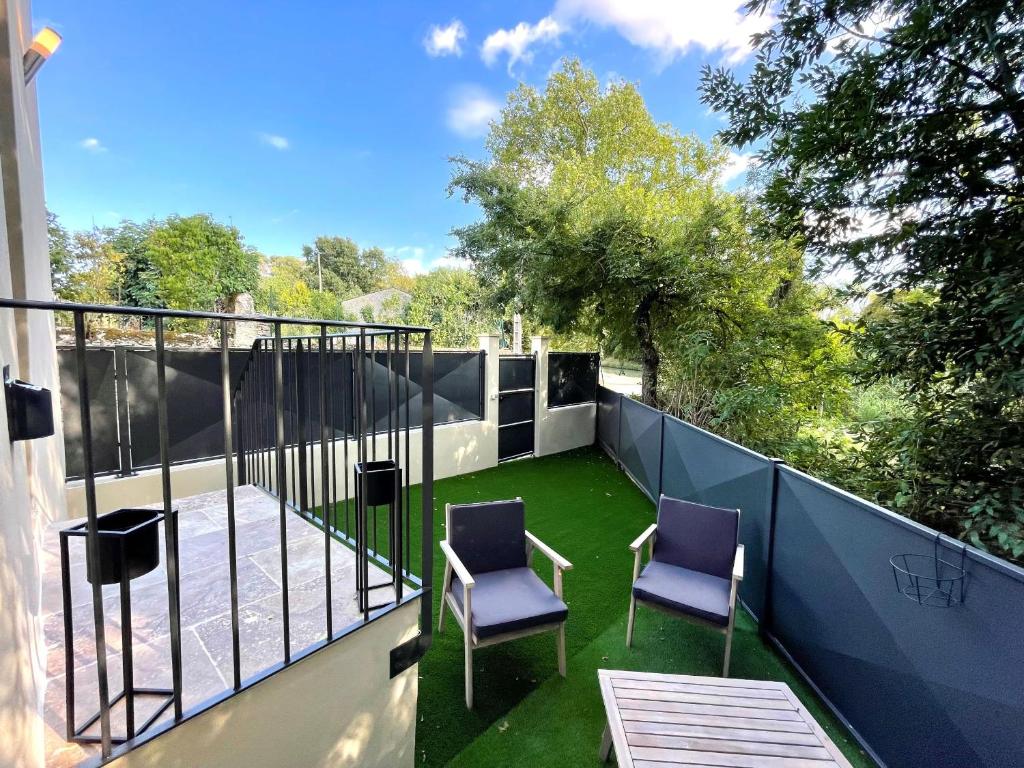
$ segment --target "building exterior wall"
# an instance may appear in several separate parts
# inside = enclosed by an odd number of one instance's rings
[[[415,731],[418,694],[418,664],[411,667],[393,679],[389,679],[389,650],[414,636],[418,628],[419,597],[379,619],[195,717],[110,763],[113,768],[192,768],[201,754],[201,764],[221,768],[254,768],[288,766],[308,768],[413,768],[415,761]]]
[[[63,517],[63,447],[57,410],[57,433],[51,437],[11,444],[5,409],[0,409],[0,497],[3,501],[0,528],[0,720],[0,765],[37,766],[43,761],[44,730],[40,710],[45,681],[45,650],[41,635],[39,594],[41,566],[38,542],[48,521]],[[35,87],[25,85],[21,59],[31,40],[31,14],[28,0],[0,0],[0,214],[0,296],[44,300],[52,299]],[[0,315],[0,365],[10,365],[12,376],[55,390],[57,375],[53,322],[48,313],[1,310]]]
[[[550,341],[545,337],[536,336],[531,338],[531,350],[537,357],[537,391],[535,395],[535,456],[543,456],[594,444],[596,435],[596,403],[584,403],[552,409],[548,407],[548,355],[550,351]]]

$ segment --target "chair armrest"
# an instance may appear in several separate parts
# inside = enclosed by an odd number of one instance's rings
[[[446,540],[441,540],[439,543],[442,551],[448,562],[452,567],[459,579],[466,588],[470,589],[475,585],[475,581],[470,573]],[[447,584],[445,588],[447,591]]]
[[[646,541],[657,532],[657,523],[652,523],[639,537],[630,544],[630,549],[635,552],[638,552]]]
[[[741,544],[737,546],[732,575],[732,579],[735,581],[742,581],[744,570],[744,545]]]
[[[572,570],[572,563],[560,555],[534,535],[527,530],[525,533],[528,543],[541,552],[556,566],[562,570]]]

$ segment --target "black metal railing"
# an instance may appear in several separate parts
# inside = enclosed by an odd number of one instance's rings
[[[67,740],[99,742],[103,761],[119,755],[225,698],[221,696],[186,713],[182,703],[181,615],[178,529],[173,497],[167,404],[174,387],[167,375],[165,325],[181,320],[208,321],[219,330],[227,527],[226,558],[230,565],[232,668],[232,695],[297,660],[334,642],[402,603],[404,581],[413,586],[404,599],[422,595],[419,636],[391,651],[391,669],[395,675],[419,659],[430,644],[433,484],[433,361],[430,328],[416,327],[53,302],[0,299],[0,307],[20,312],[64,312],[73,317],[85,508],[86,566],[90,575],[99,711],[92,722],[99,722],[99,737],[87,738],[75,726],[73,694],[68,697]],[[126,690],[110,696],[102,583],[101,535],[87,366],[87,317],[100,314],[140,316],[152,321],[155,337],[156,399],[168,604],[173,718],[148,729],[136,729],[131,717],[124,737],[111,734],[111,703],[144,689]],[[283,662],[243,682],[240,663],[238,582],[234,488],[241,484],[254,484],[273,494],[279,505]],[[297,511],[322,528],[324,537],[326,597],[324,639],[293,655],[290,647],[287,516]],[[421,439],[420,454],[422,581],[409,571],[412,460],[408,394],[410,346],[413,338],[422,340]],[[332,614],[331,542],[339,537],[355,549],[361,621],[338,628]],[[391,511],[386,529],[387,547],[378,547],[378,530],[367,470],[379,453],[394,465]],[[239,386],[232,389],[229,364],[230,329],[234,323],[258,323],[273,328],[273,336],[256,341]],[[388,416],[386,441],[373,429],[377,404],[372,380],[381,354],[386,362]],[[369,599],[369,563],[390,569],[395,600],[374,606]],[[405,366],[405,419],[397,414],[399,384],[395,366],[400,358]],[[300,326],[317,327],[318,336],[286,337],[282,331]],[[350,495],[348,451],[364,471],[353,476]],[[71,610],[64,613],[66,636],[70,637]],[[318,425],[318,440],[308,429]]]

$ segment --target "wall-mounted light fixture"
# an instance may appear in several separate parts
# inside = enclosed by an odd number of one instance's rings
[[[35,35],[29,49],[24,53],[23,62],[25,84],[28,85],[45,62],[57,49],[62,41],[62,37],[56,31],[49,27],[45,27]]]

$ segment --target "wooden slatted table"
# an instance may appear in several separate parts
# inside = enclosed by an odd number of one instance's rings
[[[832,768],[836,766],[851,768],[849,763],[785,683],[609,670],[597,671],[608,720],[599,755],[606,761],[613,745],[620,768],[668,768],[673,765],[729,766],[736,768]]]

